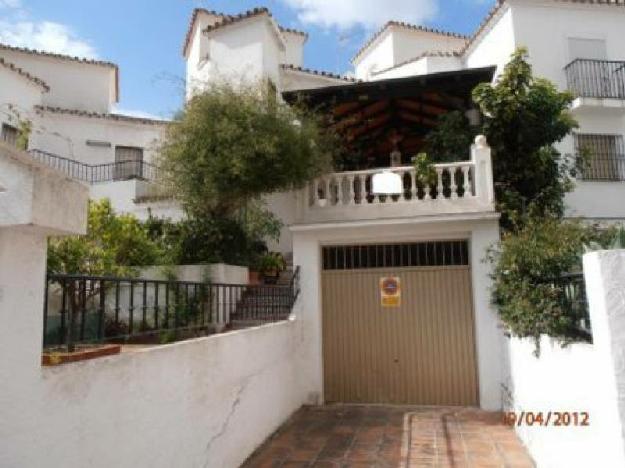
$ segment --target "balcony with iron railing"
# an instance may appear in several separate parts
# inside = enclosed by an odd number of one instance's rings
[[[625,61],[617,61],[586,59],[577,59],[565,66],[565,71],[568,89],[577,97],[573,105],[574,109],[590,106],[599,106],[625,110]]]
[[[298,193],[298,207],[297,224],[367,220],[424,216],[487,213],[494,213],[494,196],[491,153],[484,137],[478,137],[471,151],[471,160],[432,165],[433,176],[425,179],[411,166],[384,168],[360,171],[330,173],[315,180]],[[387,194],[375,192],[373,178],[384,171],[399,175],[401,188],[396,194]]]
[[[53,154],[48,152],[36,149],[32,149],[28,152],[35,160],[63,173],[67,176],[91,184],[97,184],[111,182],[131,180],[156,181],[158,177],[158,167],[150,163],[140,160],[118,161],[110,163],[98,164],[93,165]]]

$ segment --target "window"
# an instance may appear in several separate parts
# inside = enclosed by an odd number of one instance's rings
[[[625,181],[625,147],[623,135],[590,134],[575,134],[575,148],[576,154],[586,156],[587,162],[582,169],[582,180]]]
[[[125,180],[137,178],[143,178],[143,148],[124,146],[116,146],[115,151],[115,159],[114,180]]]
[[[7,124],[2,124],[1,139],[10,145],[15,146],[17,145],[18,133],[19,135],[18,129],[14,127]]]

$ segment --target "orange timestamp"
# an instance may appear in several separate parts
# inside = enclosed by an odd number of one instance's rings
[[[530,411],[523,411],[519,412],[503,412],[503,422],[510,426],[515,426],[519,427],[524,426],[533,427],[531,426],[546,427],[585,427],[590,426],[590,416],[588,412],[566,411],[540,411],[536,412]]]

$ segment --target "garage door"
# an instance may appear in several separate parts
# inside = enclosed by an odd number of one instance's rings
[[[472,297],[467,243],[462,241],[402,244],[324,247],[322,280],[323,304],[323,341],[325,396],[327,402],[416,404],[423,405],[477,405],[478,399]]]

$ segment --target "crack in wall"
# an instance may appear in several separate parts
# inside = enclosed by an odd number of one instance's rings
[[[204,466],[205,468],[209,467],[210,459],[210,450],[215,441],[217,440],[225,434],[232,418],[238,406],[240,405],[243,394],[249,385],[252,379],[263,372],[261,371],[248,376],[238,388],[231,404],[230,409],[219,429],[207,442],[205,451],[208,457]]]

